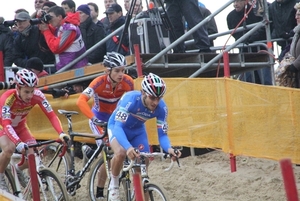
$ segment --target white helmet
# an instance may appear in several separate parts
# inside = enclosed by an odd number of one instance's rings
[[[107,55],[104,56],[103,65],[108,68],[121,67],[127,66],[126,65],[126,60],[124,56],[123,55],[116,52],[108,52]]]
[[[38,79],[35,73],[32,72],[26,69],[22,69],[18,71],[15,76],[15,81],[18,86],[23,87],[36,87],[38,84]]]
[[[152,73],[149,73],[151,74],[145,76],[141,84],[143,90],[150,95],[157,97],[161,97],[165,94],[166,90],[166,85],[164,81],[158,76]]]

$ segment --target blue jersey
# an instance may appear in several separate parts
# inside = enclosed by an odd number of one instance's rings
[[[139,139],[142,139],[141,134],[144,139],[147,139],[146,129],[144,124],[148,119],[156,118],[158,136],[160,144],[164,151],[168,151],[168,148],[171,148],[170,142],[167,133],[168,127],[167,122],[168,110],[164,100],[161,99],[155,111],[151,111],[146,108],[143,104],[142,99],[142,95],[141,91],[132,91],[125,93],[119,101],[116,108],[109,119],[108,124],[108,128],[113,133],[109,134],[117,138],[120,145],[126,150],[132,146],[135,147],[133,143],[136,136],[139,136]],[[110,139],[113,137],[109,135]],[[139,142],[135,142],[135,146],[136,144]]]

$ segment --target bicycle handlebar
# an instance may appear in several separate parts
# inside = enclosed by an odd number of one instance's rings
[[[161,156],[165,158],[173,158],[171,154],[168,154],[160,152],[155,152],[151,153],[145,152],[142,152],[138,153],[142,156],[143,156],[148,158],[156,156]],[[129,165],[127,167],[123,168],[123,171],[129,171],[133,166],[137,164],[136,161],[137,160],[131,160]],[[168,168],[164,169],[164,171],[169,171],[173,168],[174,164],[174,161],[171,159],[171,162]]]
[[[63,142],[58,138],[59,139],[51,140],[50,140],[38,142],[35,144],[28,145],[27,148],[24,149],[39,147],[43,145],[45,145],[50,144],[55,142],[59,143],[63,143],[63,147],[62,152],[58,155],[61,157],[65,155],[63,154],[65,154],[68,147],[67,143]]]

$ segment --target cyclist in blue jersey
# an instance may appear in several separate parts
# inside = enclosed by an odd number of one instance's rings
[[[140,155],[135,151],[136,147],[140,151],[145,152],[149,152],[149,145],[145,126],[145,122],[150,119],[156,118],[158,135],[160,145],[164,151],[178,157],[182,154],[178,151],[176,155],[174,150],[171,146],[167,133],[168,128],[167,121],[168,110],[166,104],[162,98],[166,91],[166,84],[160,77],[152,73],[148,74],[150,75],[145,76],[141,84],[143,90],[139,91],[132,91],[125,93],[118,103],[117,107],[112,114],[108,122],[108,133],[111,147],[115,153],[111,164],[111,179],[109,187],[109,201],[120,201],[119,192],[119,174],[123,166],[123,162],[127,156],[132,160]]]

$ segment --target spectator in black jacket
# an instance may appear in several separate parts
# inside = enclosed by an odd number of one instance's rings
[[[80,15],[80,29],[85,46],[87,50],[92,47],[97,43],[102,40],[105,36],[105,32],[103,26],[102,27],[98,25],[95,24],[90,16],[90,9],[88,5],[86,4],[82,4],[84,5],[80,5],[77,9],[77,13],[78,11]],[[106,55],[106,47],[105,42],[104,44],[96,48],[93,52],[88,55],[87,54],[88,62],[93,64],[96,63],[102,62],[103,60],[104,55]]]
[[[91,12],[90,16],[95,24],[96,24],[104,28],[104,27],[103,23],[99,20],[98,19],[99,13],[99,9],[97,4],[92,2],[91,2],[87,4],[89,7]]]
[[[3,24],[4,18],[0,17],[2,18],[0,24],[0,51],[2,51],[3,57],[3,62],[4,66],[11,66],[13,62],[13,54],[12,56],[13,48],[13,34],[9,27],[5,27]]]
[[[106,11],[108,8],[109,7],[113,4],[117,4],[117,0],[104,0],[104,6]],[[106,16],[100,20],[103,24],[104,25],[104,29],[106,30],[110,23],[108,17],[106,13],[105,12]]]
[[[295,18],[296,11],[294,8],[295,4],[300,1],[298,0],[276,0],[270,4],[269,9],[269,18],[272,23],[271,24],[272,32],[271,30],[271,35],[272,39],[279,38],[287,39],[284,41],[280,41],[276,43],[281,46],[282,50],[292,41],[287,40],[293,36],[293,32],[292,31],[297,24]]]
[[[19,12],[21,13],[16,14],[15,19],[18,29],[19,33],[14,40],[13,50],[13,54],[14,62],[17,66],[22,67],[26,66],[27,59],[33,57],[37,57],[41,59],[44,64],[54,64],[54,56],[47,44],[43,35],[40,31],[38,27],[30,24],[30,17],[28,13],[24,12]]]
[[[110,23],[109,26],[106,31],[106,35],[110,34],[120,27],[125,23],[125,17],[123,16],[122,7],[118,4],[112,4],[105,12],[107,15]],[[118,49],[119,43],[121,39],[122,31],[120,31],[117,33],[111,38],[106,42],[106,51],[109,52],[117,52],[125,56],[125,55],[129,55],[129,40],[128,33],[126,33],[123,37],[122,43],[119,50]]]
[[[245,25],[253,24],[259,22],[263,20],[263,18],[255,15],[252,9],[243,23],[241,23],[240,22],[243,18],[245,14],[245,7],[247,5],[246,13],[248,13],[249,9],[251,9],[251,5],[249,3],[248,6],[246,0],[235,0],[234,3],[234,10],[230,12],[227,16],[227,24],[229,29],[234,29],[240,23],[240,25],[239,26],[241,27]],[[252,79],[252,73],[248,72],[244,74],[246,75],[245,81],[260,84],[268,85],[272,85],[271,70],[267,67],[260,70],[254,70],[255,80]],[[266,38],[265,28],[260,28],[258,31],[253,34],[247,39],[246,38],[246,43],[251,43],[256,41],[265,40]],[[243,36],[248,30],[246,30],[241,32],[237,32],[233,34],[233,37],[237,40]],[[255,53],[259,51],[256,47],[252,47],[250,51]],[[240,48],[240,52],[248,52],[248,48]]]

